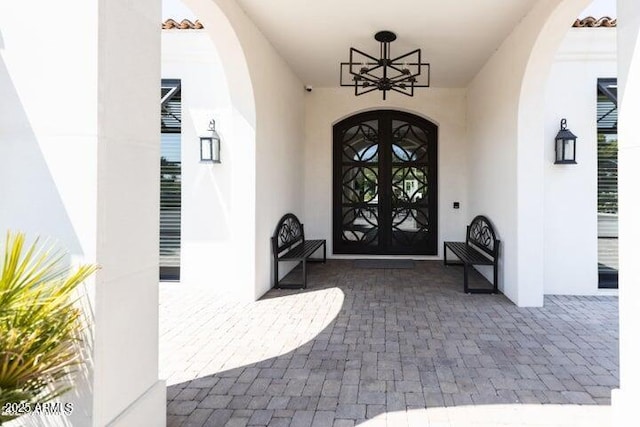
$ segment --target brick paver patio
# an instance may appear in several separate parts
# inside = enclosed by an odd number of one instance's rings
[[[331,426],[384,425],[393,426],[608,425],[610,391],[618,385],[617,297],[546,297],[544,308],[518,308],[503,295],[465,295],[462,291],[462,270],[434,261],[416,262],[416,269],[355,269],[350,261],[334,261],[312,267],[307,291],[271,291],[257,303],[234,303],[202,290],[191,289],[179,284],[161,284],[161,375],[168,380],[168,426]]]

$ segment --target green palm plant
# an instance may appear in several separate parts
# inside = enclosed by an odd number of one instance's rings
[[[70,389],[68,377],[78,365],[82,363],[79,344],[83,326],[81,310],[76,305],[76,288],[96,270],[96,265],[82,265],[72,270],[65,266],[65,254],[48,243],[40,244],[39,239],[27,246],[24,233],[7,233],[4,257],[0,279],[0,410],[11,403],[29,405],[45,402],[58,396]],[[16,413],[0,413],[0,424],[17,417]]]

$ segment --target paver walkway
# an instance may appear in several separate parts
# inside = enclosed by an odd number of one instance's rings
[[[433,261],[416,262],[416,269],[370,270],[352,268],[352,261],[334,261],[312,266],[307,291],[273,290],[256,303],[234,303],[201,290],[190,289],[178,284],[161,284],[161,375],[168,380],[168,426],[292,426],[417,425],[421,426],[518,425],[607,425],[611,390],[618,385],[617,297],[546,297],[544,308],[518,308],[503,295],[465,295],[462,291],[462,270]]]

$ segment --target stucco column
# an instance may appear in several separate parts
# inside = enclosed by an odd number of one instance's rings
[[[619,256],[620,265],[619,288],[620,359],[620,388],[612,393],[612,401],[616,426],[623,425],[635,425],[637,421],[637,407],[640,394],[640,338],[638,334],[638,325],[640,325],[640,267],[638,245],[640,237],[640,194],[637,189],[640,178],[640,123],[637,118],[640,110],[640,4],[637,0],[617,0],[618,24],[619,148]]]
[[[95,294],[94,397],[94,426],[161,426],[165,424],[166,387],[164,381],[158,381],[159,347],[158,322],[159,231],[160,105],[161,63],[160,58],[161,0],[98,0],[97,71],[98,75],[97,187],[96,259],[103,268],[97,279]]]
[[[73,413],[61,420],[22,417],[14,425],[43,425],[114,426],[125,425],[164,426],[166,386],[158,378],[158,256],[160,49],[161,0],[59,0],[54,2],[26,1],[0,3],[0,157],[6,161],[0,171],[0,201],[0,236],[8,229],[25,231],[31,237],[38,235],[53,237],[69,250],[72,262],[89,262],[101,265],[99,273],[87,283],[85,303],[90,338],[85,340],[87,364],[77,374],[72,391],[61,396],[60,401],[74,403]]]

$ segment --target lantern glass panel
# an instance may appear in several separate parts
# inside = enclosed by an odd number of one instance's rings
[[[201,161],[214,161],[213,154],[213,138],[209,137],[200,137],[200,150]]]
[[[568,140],[563,140],[564,150],[564,160],[569,161],[575,161],[575,140],[571,139],[566,139]]]
[[[220,154],[220,138],[215,134],[212,139],[211,150],[212,161],[215,163],[221,163]]]
[[[575,149],[576,139],[568,139],[558,138],[555,143],[556,143],[555,151],[556,155],[555,163],[559,164],[568,163],[574,164],[576,156]]]

